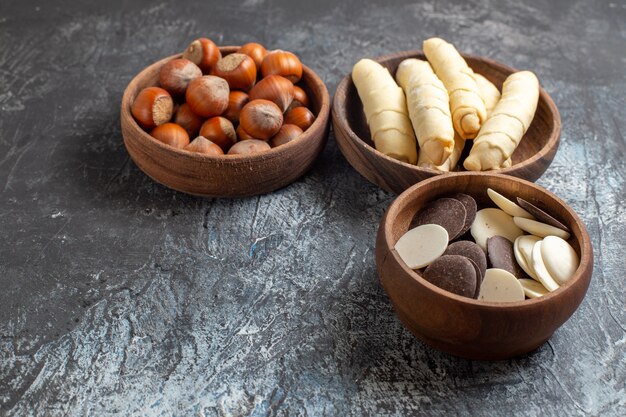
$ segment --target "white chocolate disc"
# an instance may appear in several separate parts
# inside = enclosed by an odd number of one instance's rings
[[[513,220],[516,225],[521,229],[529,233],[542,238],[551,235],[560,237],[563,239],[567,239],[571,236],[569,233],[563,230],[550,225],[533,220],[520,217],[514,217]]]
[[[523,217],[523,218],[534,219],[534,218],[531,214],[515,203],[492,189],[488,187],[487,193],[491,200],[501,209],[506,213],[512,216]]]
[[[523,301],[525,298],[524,290],[518,279],[511,273],[502,269],[491,268],[487,269],[479,293],[478,300],[493,302],[508,302]]]
[[[579,265],[579,259],[578,255],[572,247],[564,240],[556,236],[548,236],[543,239],[541,247],[541,256],[544,262],[546,268],[555,281],[561,285],[569,281],[576,271]]]
[[[509,241],[514,242],[517,237],[523,234],[523,231],[515,225],[512,217],[500,209],[492,208],[487,208],[478,211],[471,227],[471,234],[474,238],[477,244],[484,250],[486,250],[486,242],[489,237],[499,235],[508,239]]]
[[[534,280],[530,279],[518,279],[523,288],[525,295],[529,298],[538,298],[549,293],[549,291],[540,283]]]
[[[532,257],[532,251],[533,247],[536,242],[541,240],[541,238],[531,235],[523,235],[516,238],[514,245],[514,254],[517,262],[524,271],[535,280],[539,280],[538,279],[532,267],[531,261]]]
[[[406,264],[409,268],[414,269],[422,268],[428,265],[443,254],[448,245],[448,232],[442,227],[435,224],[425,224],[417,227],[406,232],[397,242],[394,248],[400,257]]]
[[[539,281],[548,291],[553,291],[559,288],[558,284],[552,277],[547,270],[541,256],[541,250],[542,240],[535,243],[533,248],[532,255],[531,264],[536,274]]]

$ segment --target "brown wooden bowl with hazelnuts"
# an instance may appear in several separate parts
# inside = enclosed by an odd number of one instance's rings
[[[282,58],[257,44],[219,47],[219,55],[215,44],[205,39],[199,39],[191,43],[185,52],[160,60],[141,71],[128,85],[123,96],[121,108],[121,127],[125,145],[131,157],[141,170],[154,180],[172,189],[195,195],[211,197],[240,197],[264,194],[288,185],[307,172],[326,144],[329,127],[330,98],[326,86],[316,73],[302,64],[301,77],[272,77],[272,59]],[[282,90],[287,79],[291,82],[297,81],[286,99]],[[198,65],[190,65],[182,60],[183,56]],[[249,76],[257,67],[259,76]],[[247,54],[251,59],[242,58],[238,53]]]

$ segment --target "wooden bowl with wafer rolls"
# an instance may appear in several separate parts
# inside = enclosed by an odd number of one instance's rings
[[[419,181],[438,175],[454,175],[465,170],[460,162],[452,172],[445,172],[400,161],[378,151],[374,146],[361,101],[350,73],[339,83],[333,99],[332,112],[332,122],[338,147],[350,164],[362,175],[371,182],[388,191],[400,193]],[[537,180],[545,171],[553,160],[559,145],[561,122],[558,110],[552,99],[544,89],[540,88],[537,108],[531,124],[510,159],[510,166],[488,172],[510,175],[531,181]],[[501,90],[506,78],[517,70],[506,65],[484,57],[461,54],[469,66],[474,72],[483,76]],[[400,63],[408,58],[427,59],[421,50],[401,52],[374,58],[394,76]],[[468,154],[471,144],[467,142],[460,161]]]

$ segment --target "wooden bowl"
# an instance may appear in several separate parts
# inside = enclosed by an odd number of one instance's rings
[[[583,223],[567,204],[545,189],[530,182],[509,176],[486,173],[461,172],[455,175],[437,176],[412,186],[396,198],[382,218],[378,232],[376,246],[376,261],[380,282],[389,296],[400,320],[418,339],[439,350],[465,358],[487,360],[504,359],[524,354],[539,347],[570,317],[580,304],[588,288],[592,274],[593,254],[589,237]],[[492,188],[506,196],[523,198],[529,201],[540,201],[546,211],[570,228],[572,235],[569,241],[580,257],[580,265],[571,280],[552,293],[536,299],[507,303],[484,302],[464,297],[445,291],[425,280],[416,272],[408,268],[393,249],[397,241],[408,229],[412,217],[429,201],[448,194],[460,192],[472,195],[480,207],[493,206],[486,193],[487,188]]]
[[[371,182],[388,191],[399,193],[418,182],[443,173],[429,168],[424,168],[398,161],[379,152],[374,148],[358,94],[350,75],[346,75],[338,86],[333,101],[332,119],[336,140],[339,148],[350,164],[362,175]],[[551,163],[558,148],[561,126],[560,115],[554,103],[545,90],[541,88],[537,110],[533,122],[512,157],[513,165],[509,168],[492,171],[534,181],[539,178]],[[469,55],[463,55],[468,64],[474,71],[483,75],[500,89],[506,77],[517,70],[487,58]],[[374,59],[387,68],[394,77],[398,66],[404,59],[411,58],[426,59],[422,51],[405,51]],[[446,175],[456,175],[455,171]]]
[[[191,194],[210,197],[241,197],[268,193],[291,183],[307,172],[324,147],[328,138],[330,100],[328,92],[322,80],[309,68],[303,65],[303,75],[300,83],[310,98],[312,111],[316,116],[315,122],[296,140],[262,153],[247,155],[209,156],[178,149],[166,145],[153,138],[138,125],[132,116],[130,110],[131,105],[139,91],[146,87],[158,85],[158,75],[161,67],[167,62],[181,56],[178,54],[161,60],[151,65],[139,73],[129,84],[124,93],[121,108],[121,127],[125,145],[131,157],[141,170],[156,181],[172,189]],[[240,47],[234,46],[220,47],[223,56],[234,52]]]

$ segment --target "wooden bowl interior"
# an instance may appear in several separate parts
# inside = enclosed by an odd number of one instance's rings
[[[303,66],[303,78],[298,84],[305,90],[311,102],[310,108],[317,118],[313,124],[296,140],[264,152],[250,155],[228,155],[220,156],[204,155],[170,147],[153,138],[138,125],[130,113],[130,106],[139,92],[145,87],[158,85],[158,75],[161,67],[167,62],[181,56],[177,54],[157,62],[146,68],[131,81],[124,94],[121,111],[121,121],[125,144],[131,156],[140,169],[156,181],[176,190],[196,195],[212,197],[238,197],[263,194],[285,186],[304,174],[310,167],[325,145],[328,136],[330,101],[327,89],[321,79],[309,67]],[[238,46],[220,47],[223,56],[237,51]]]
[[[589,241],[584,225],[578,216],[561,199],[532,183],[518,180],[507,176],[499,176],[488,174],[478,174],[480,181],[472,176],[451,176],[445,183],[430,187],[426,184],[421,188],[408,191],[406,197],[402,199],[397,207],[387,219],[390,229],[390,250],[392,250],[399,238],[408,231],[411,221],[416,213],[431,201],[458,192],[470,195],[476,200],[479,209],[490,207],[497,207],[487,195],[487,188],[491,188],[515,202],[515,197],[520,197],[534,204],[545,211],[570,228],[572,233],[568,241],[575,250],[581,259],[583,259],[582,242]],[[413,274],[419,277],[419,273],[408,269]]]

